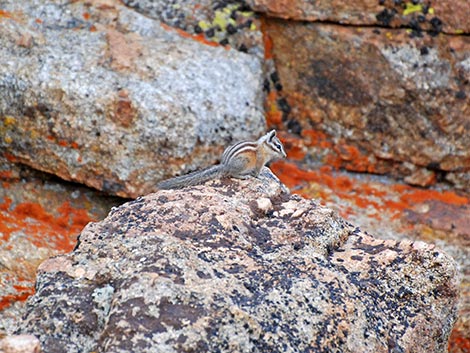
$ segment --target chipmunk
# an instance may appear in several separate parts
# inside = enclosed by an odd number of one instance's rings
[[[257,177],[264,166],[271,161],[278,159],[285,158],[287,155],[280,140],[276,136],[276,131],[272,130],[257,140],[253,142],[246,141],[235,144],[227,148],[223,153],[219,164],[181,176],[175,177],[161,182],[156,186],[160,189],[177,189],[200,184],[213,179],[225,177],[231,177],[245,179],[250,176]]]

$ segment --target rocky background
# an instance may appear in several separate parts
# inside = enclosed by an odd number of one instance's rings
[[[0,209],[0,331],[11,334],[24,311],[24,301],[33,293],[36,267],[49,256],[73,250],[78,232],[90,221],[103,219],[112,206],[154,191],[157,181],[216,162],[224,147],[234,141],[258,137],[268,126],[279,129],[291,160],[275,164],[272,168],[291,189],[306,196],[319,198],[346,218],[384,239],[418,239],[437,244],[458,262],[461,279],[460,313],[448,346],[451,352],[470,352],[470,205],[468,192],[470,184],[470,90],[470,4],[465,1],[317,1],[212,1],[194,2],[186,0],[172,2],[100,0],[78,1],[0,1]],[[364,173],[384,176],[367,178]]]

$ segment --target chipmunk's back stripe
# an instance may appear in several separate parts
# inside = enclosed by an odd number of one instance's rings
[[[232,158],[235,154],[242,153],[246,151],[256,151],[258,146],[257,143],[245,141],[246,142],[241,142],[234,145],[226,149],[223,154],[221,159],[221,163],[224,164]]]

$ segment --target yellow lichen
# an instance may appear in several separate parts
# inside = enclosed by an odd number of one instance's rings
[[[220,28],[221,30],[225,30],[228,24],[228,20],[226,14],[222,11],[216,11],[215,13],[215,17],[212,23],[214,27],[215,26],[221,27]]]
[[[199,21],[199,23],[198,24],[201,29],[205,31],[206,30],[210,29],[211,25],[205,21]]]
[[[13,139],[9,136],[8,135],[4,137],[4,141],[7,145],[8,144],[12,143]]]
[[[236,21],[232,18],[231,19],[231,14],[232,12],[237,10],[239,6],[238,4],[231,4],[220,10],[215,11],[215,16],[213,22],[212,20],[212,25],[215,26],[219,26],[221,30],[225,31],[226,27],[227,29],[228,24],[236,25]]]
[[[422,12],[423,8],[421,4],[415,4],[408,2],[407,1],[406,6],[403,12],[403,16],[404,14],[405,16],[415,12]]]
[[[253,16],[254,14],[254,12],[248,11],[241,12],[243,11],[236,13],[246,18],[249,18]]]
[[[30,137],[33,139],[35,139],[39,137],[39,133],[35,130],[31,130],[30,133]]]
[[[5,116],[3,120],[5,126],[11,126],[15,124],[16,123],[16,119],[14,117],[10,116]]]

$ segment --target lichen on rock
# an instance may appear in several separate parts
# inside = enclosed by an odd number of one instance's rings
[[[347,352],[443,352],[455,317],[458,287],[455,263],[447,256],[428,244],[378,240],[347,223],[332,211],[315,202],[291,194],[265,167],[259,179],[251,178],[247,180],[223,179],[180,190],[163,190],[132,201],[115,209],[102,222],[89,224],[79,236],[79,242],[73,252],[51,259],[40,265],[35,296],[30,297],[25,317],[17,333],[32,334],[40,339],[43,350],[49,352],[215,352],[299,352],[314,351]]]
[[[10,0],[2,2],[2,8],[10,17],[0,19],[0,149],[5,150],[18,162],[67,180],[82,183],[110,194],[132,198],[154,191],[159,180],[215,162],[224,147],[233,142],[258,137],[265,129],[262,86],[263,69],[260,57],[220,45],[210,46],[179,34],[174,30],[125,6],[118,0],[58,2],[35,0],[19,2]]]

